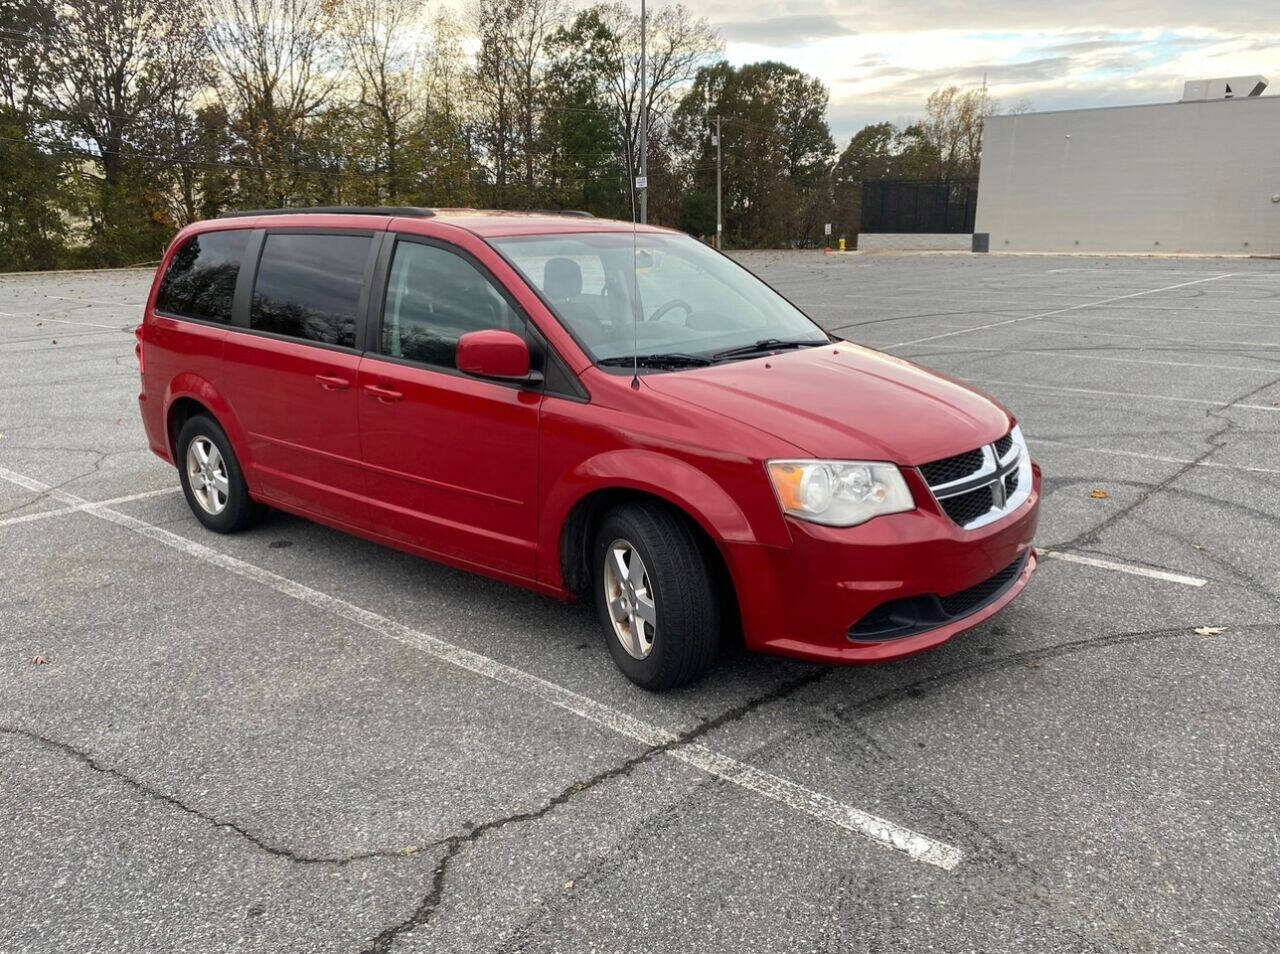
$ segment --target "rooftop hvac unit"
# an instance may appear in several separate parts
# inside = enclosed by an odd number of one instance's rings
[[[1185,82],[1181,101],[1186,102],[1255,97],[1260,96],[1268,85],[1268,79],[1259,75],[1252,75]]]

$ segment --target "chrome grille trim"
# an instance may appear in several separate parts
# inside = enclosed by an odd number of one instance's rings
[[[1030,456],[1019,427],[1015,427],[1009,434],[992,444],[981,446],[982,462],[978,470],[961,478],[929,486],[944,513],[949,513],[942,501],[987,489],[990,491],[991,505],[985,512],[958,525],[967,530],[977,529],[998,520],[1017,509],[1030,497],[1032,485]],[[1001,457],[997,449],[1003,445],[1009,449]],[[1011,482],[1013,486],[1012,494],[1007,491]]]

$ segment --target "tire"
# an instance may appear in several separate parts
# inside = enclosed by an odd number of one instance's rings
[[[637,685],[650,690],[663,690],[687,684],[703,676],[714,665],[721,634],[720,595],[707,557],[693,529],[681,515],[659,504],[637,503],[619,506],[606,514],[596,531],[592,550],[593,582],[597,612],[611,656],[623,673]]]
[[[219,533],[232,533],[247,529],[260,521],[267,509],[251,499],[241,468],[228,439],[219,424],[208,414],[195,414],[185,422],[178,435],[176,458],[183,492],[194,515],[206,528]]]

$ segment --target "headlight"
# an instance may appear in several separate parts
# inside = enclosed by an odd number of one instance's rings
[[[847,461],[803,460],[772,460],[767,462],[767,470],[782,507],[788,514],[817,523],[834,526],[854,526],[879,515],[910,511],[915,507],[911,493],[897,467],[888,463]]]

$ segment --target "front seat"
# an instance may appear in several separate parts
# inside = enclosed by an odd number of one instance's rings
[[[603,335],[604,329],[600,317],[590,303],[582,298],[583,281],[581,267],[572,259],[565,257],[553,257],[545,263],[542,290],[558,314],[577,332],[594,341],[599,341]]]

